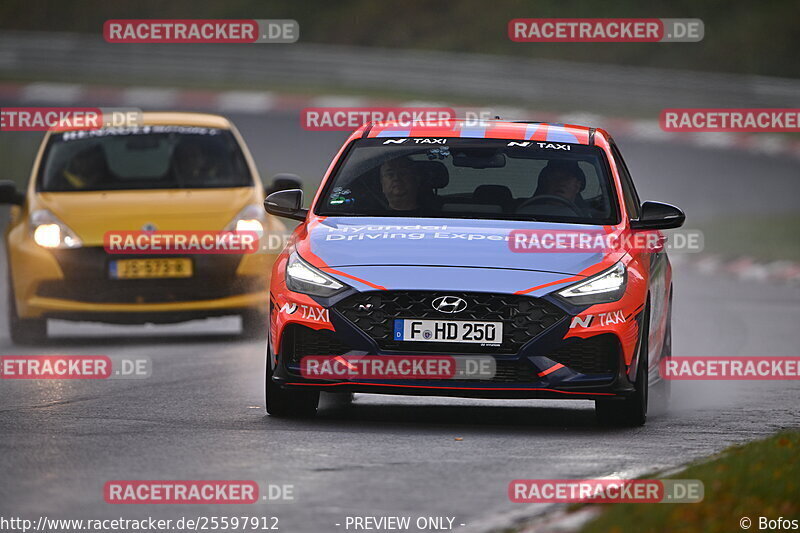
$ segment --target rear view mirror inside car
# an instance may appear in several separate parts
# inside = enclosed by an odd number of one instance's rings
[[[503,168],[506,164],[506,158],[504,154],[495,151],[475,150],[457,152],[453,156],[453,165],[457,167],[467,167],[479,169],[492,168]]]

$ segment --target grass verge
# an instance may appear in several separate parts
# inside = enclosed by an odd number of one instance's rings
[[[690,533],[707,533],[741,531],[740,520],[744,517],[751,519],[750,531],[759,531],[759,518],[800,520],[800,430],[784,431],[768,439],[729,448],[710,461],[692,466],[669,477],[676,479],[700,479],[705,485],[705,496],[703,502],[690,504],[632,503],[607,506],[601,515],[584,526],[580,533],[603,533],[680,531]]]

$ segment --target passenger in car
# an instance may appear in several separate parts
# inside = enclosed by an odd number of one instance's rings
[[[589,208],[581,193],[586,188],[586,176],[576,161],[568,160],[550,160],[544,168],[539,172],[537,187],[532,197],[524,200],[520,203],[517,209],[519,213],[535,212],[543,214],[575,214],[581,216],[589,216]]]
[[[178,174],[179,178],[193,182],[216,179],[220,174],[220,170],[217,165],[218,161],[208,153],[208,148],[205,149],[195,141],[183,140],[175,148],[173,156],[175,169]]]
[[[538,186],[533,196],[551,195],[560,197],[573,203],[576,203],[581,191],[586,187],[586,176],[575,161],[561,160],[551,160],[541,171],[539,175]]]

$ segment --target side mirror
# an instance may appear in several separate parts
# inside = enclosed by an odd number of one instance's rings
[[[0,180],[0,204],[7,204],[22,205],[25,199],[24,194],[18,191],[17,190],[15,182],[8,180]]]
[[[302,189],[302,181],[296,174],[281,173],[274,176],[273,177],[271,185],[266,188],[267,195],[283,190]]]
[[[302,208],[303,200],[303,191],[299,189],[291,189],[274,192],[265,198],[264,205],[265,210],[269,213],[278,216],[303,221],[308,216],[308,210]]]
[[[669,204],[657,202],[646,201],[642,203],[640,219],[635,220],[631,220],[631,229],[654,230],[678,228],[683,225],[685,219],[685,215],[683,211],[677,207]]]

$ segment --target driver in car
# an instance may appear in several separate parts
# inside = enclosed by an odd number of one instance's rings
[[[420,208],[418,196],[420,191],[420,177],[414,170],[414,162],[405,157],[400,157],[384,162],[380,167],[380,179],[381,189],[388,203],[390,209],[397,211],[414,211]]]
[[[90,189],[105,179],[107,169],[105,155],[103,149],[100,145],[94,145],[75,154],[63,170],[62,175],[66,184],[70,189],[79,190]]]

